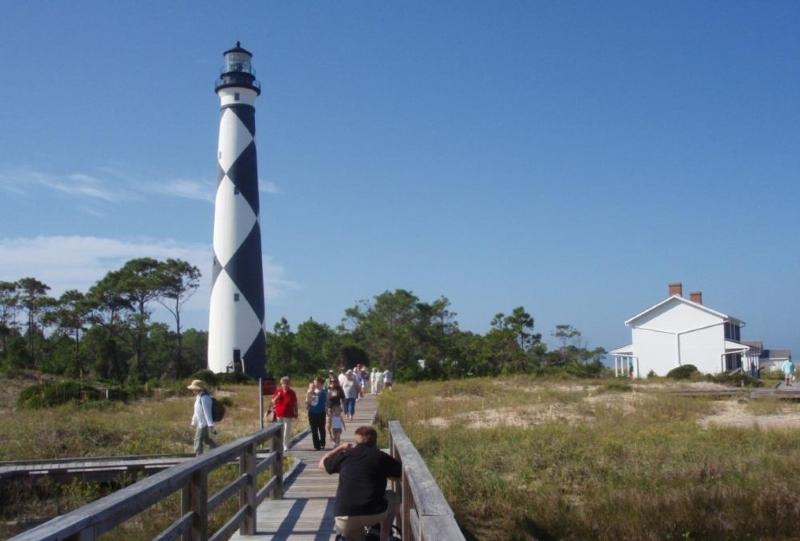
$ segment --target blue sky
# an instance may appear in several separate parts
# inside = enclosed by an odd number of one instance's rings
[[[346,307],[387,289],[408,288],[425,300],[448,296],[463,328],[484,332],[494,314],[524,304],[545,336],[560,322],[577,326],[590,346],[616,347],[630,342],[623,320],[665,297],[668,281],[683,281],[685,291],[702,290],[707,305],[747,321],[742,337],[800,351],[796,320],[800,267],[797,232],[800,170],[800,5],[796,2],[225,2],[19,2],[5,4],[0,23],[0,64],[5,72],[0,90],[0,280],[34,275],[52,284],[55,294],[70,286],[83,289],[128,258],[144,255],[182,257],[209,269],[219,102],[212,89],[224,51],[238,39],[251,51],[264,90],[256,109],[269,327],[282,315],[294,325],[310,317],[336,325]],[[193,299],[188,324],[206,327],[208,291],[206,287]]]

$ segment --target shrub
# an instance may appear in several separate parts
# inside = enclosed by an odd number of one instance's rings
[[[632,390],[632,388],[629,382],[624,380],[613,380],[608,382],[605,386],[605,390],[609,392],[628,392]]]
[[[50,407],[70,402],[80,402],[90,400],[98,400],[101,396],[100,392],[95,388],[91,386],[85,385],[77,381],[68,381],[61,382],[38,384],[25,388],[20,394],[18,400],[18,405],[29,408],[41,408]]]
[[[667,377],[674,379],[689,379],[694,375],[699,373],[698,369],[694,365],[690,364],[685,364],[687,365],[682,365],[671,370],[667,373]]]
[[[252,383],[254,380],[245,374],[240,372],[230,372],[228,373],[214,374],[214,375],[218,384],[241,384]],[[202,370],[197,372],[203,372]],[[201,378],[195,378],[198,379],[203,379]],[[208,381],[204,380],[208,383]]]
[[[190,376],[192,380],[197,379],[202,381],[211,387],[215,388],[219,386],[219,379],[217,374],[212,371],[208,369],[200,369]]]
[[[648,379],[657,377],[657,374],[651,369],[647,374],[647,376],[646,376]]]

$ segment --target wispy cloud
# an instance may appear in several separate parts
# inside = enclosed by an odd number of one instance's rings
[[[154,181],[143,181],[140,176],[126,173],[118,167],[104,167],[95,167],[89,172],[77,172],[65,174],[55,174],[43,172],[29,167],[22,167],[0,170],[0,191],[21,196],[39,195],[48,193],[107,204],[138,200],[154,194],[210,203],[214,202],[215,181],[184,178],[171,178]],[[260,191],[265,194],[281,194],[280,187],[273,181],[259,181]],[[81,207],[88,212],[98,215],[98,210],[90,207]]]
[[[117,269],[127,260],[139,257],[152,257],[157,259],[176,258],[186,260],[199,268],[202,273],[200,288],[187,305],[188,310],[207,310],[210,293],[212,250],[210,245],[177,242],[173,240],[138,239],[130,240],[88,236],[39,236],[30,238],[12,238],[0,239],[0,253],[3,257],[3,264],[0,268],[0,280],[14,281],[26,276],[34,276],[51,287],[50,294],[56,296],[69,289],[85,291],[111,270]],[[300,288],[299,284],[287,276],[286,269],[268,256],[264,256],[263,263],[266,294],[269,300],[279,299]]]
[[[271,181],[267,181],[259,180],[259,188],[262,193],[274,194],[278,194],[282,193],[279,187],[275,182]]]
[[[27,195],[44,190],[71,197],[92,199],[112,203],[134,199],[139,197],[134,191],[122,186],[116,185],[96,176],[79,172],[60,175],[46,173],[29,168],[16,168],[0,172],[0,189],[9,192],[21,195]]]
[[[185,179],[177,179],[162,183],[152,184],[146,188],[154,193],[187,199],[204,201],[214,203],[214,183]]]

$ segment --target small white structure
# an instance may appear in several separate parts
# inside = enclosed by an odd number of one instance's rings
[[[669,284],[669,297],[627,320],[625,324],[632,329],[632,343],[609,352],[614,359],[615,375],[628,375],[632,377],[643,377],[652,372],[661,377],[680,365],[693,364],[701,373],[719,373],[742,367],[742,355],[747,353],[750,348],[740,342],[740,330],[744,322],[736,318],[709,308],[702,303],[702,292],[692,292],[690,300],[682,297],[682,283]]]

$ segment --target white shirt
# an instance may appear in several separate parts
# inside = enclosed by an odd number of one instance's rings
[[[345,373],[341,373],[338,375],[338,379],[340,386],[344,386],[344,384],[347,380]]]
[[[208,427],[213,427],[214,425],[212,413],[212,405],[211,396],[207,393],[204,392],[197,395],[194,405],[194,412],[191,423],[191,426],[199,428]]]

